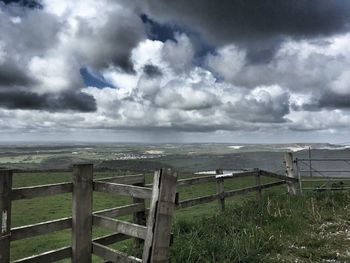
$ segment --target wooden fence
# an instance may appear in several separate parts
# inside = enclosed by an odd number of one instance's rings
[[[239,195],[246,194],[250,192],[257,192],[257,196],[260,197],[261,195],[261,190],[285,184],[288,185],[293,185],[295,188],[298,181],[297,178],[280,175],[262,170],[255,169],[257,170],[245,171],[238,171],[234,173],[226,174],[220,174],[223,172],[218,169],[216,175],[209,175],[201,177],[195,177],[178,181],[178,187],[184,187],[202,184],[210,182],[215,182],[217,185],[217,192],[214,194],[183,200],[179,200],[180,198],[180,194],[177,194],[176,203],[176,209],[185,208],[203,204],[211,202],[218,200],[218,204],[221,211],[225,210],[225,199],[231,197]],[[235,179],[241,177],[249,177],[252,176],[256,178],[256,185],[244,188],[237,189],[225,191],[224,184],[225,181]],[[261,182],[261,177],[263,176],[278,179],[280,179],[276,181],[263,184]],[[290,194],[295,194],[294,190],[292,193]]]
[[[10,263],[10,242],[67,229],[72,229],[71,246],[62,248],[14,261],[12,263],[30,263],[53,262],[69,258],[75,263],[91,262],[92,254],[96,255],[107,261],[114,262],[168,262],[171,233],[172,218],[175,208],[180,209],[202,204],[218,200],[219,208],[225,210],[225,198],[256,191],[259,198],[263,189],[285,184],[289,193],[295,194],[298,180],[294,175],[292,156],[286,153],[286,175],[281,175],[257,169],[239,171],[224,175],[222,170],[217,170],[215,174],[178,180],[176,173],[169,169],[162,169],[155,172],[152,185],[145,185],[145,175],[137,175],[113,177],[93,180],[93,166],[89,164],[80,164],[73,167],[73,182],[28,187],[12,188],[12,170],[0,170],[0,205],[1,219],[0,246],[0,263]],[[58,219],[25,226],[11,228],[11,201],[56,195],[65,193],[72,193],[72,217]],[[93,191],[129,196],[133,198],[133,204],[92,212]],[[176,188],[197,185],[212,182],[217,183],[217,194],[209,195],[185,200],[181,200]],[[143,246],[142,258],[134,257],[113,249],[107,246],[129,238],[134,238],[137,245]],[[246,176],[252,176],[256,178],[256,186],[226,191],[224,187],[224,181]],[[106,236],[92,239],[92,225],[109,229],[115,233]],[[133,223],[120,220],[113,217],[133,214]],[[277,179],[277,181],[264,184],[261,183],[261,176],[265,176]],[[146,199],[150,199],[148,209],[145,204]]]
[[[177,175],[169,169],[163,169],[155,172],[152,188],[145,187],[145,176],[141,175],[116,177],[93,180],[93,166],[89,164],[82,164],[73,166],[73,181],[69,183],[52,184],[30,187],[12,188],[12,170],[0,170],[0,200],[1,222],[0,245],[0,263],[10,263],[10,242],[26,238],[72,228],[71,246],[62,248],[14,261],[16,263],[53,262],[69,258],[75,263],[91,262],[92,254],[112,262],[166,262],[168,258],[172,217],[175,201]],[[11,201],[56,195],[65,193],[72,193],[72,217],[58,219],[19,227],[11,228]],[[92,211],[93,191],[129,196],[133,198],[133,204],[95,212]],[[131,237],[135,238],[139,244],[144,244],[142,259],[127,255],[108,247],[108,245]],[[109,229],[116,233],[92,240],[92,225]],[[118,216],[128,215],[133,214],[134,223],[132,223],[112,218]],[[145,199],[150,199],[147,224],[145,218],[146,214]]]

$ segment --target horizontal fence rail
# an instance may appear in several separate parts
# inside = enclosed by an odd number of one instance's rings
[[[46,252],[33,256],[32,256],[14,261],[11,263],[47,263],[59,261],[64,259],[71,258],[72,254],[72,248],[70,247],[64,247],[62,248]]]
[[[236,195],[240,195],[245,194],[251,192],[257,191],[260,189],[265,189],[280,185],[286,184],[287,181],[278,181],[280,182],[275,182],[271,183],[263,184],[257,186],[249,187],[238,189],[227,191],[224,192],[224,197],[232,197]],[[177,205],[178,208],[185,208],[197,205],[211,202],[220,199],[221,195],[219,194],[212,194],[214,195],[209,195],[191,199],[183,200],[185,201],[180,201]]]
[[[143,203],[134,203],[134,204],[118,207],[107,209],[102,210],[94,212],[94,215],[98,215],[108,217],[113,217],[122,216],[130,214],[137,212],[140,212],[145,210],[145,204]]]
[[[98,181],[114,183],[124,184],[128,184],[130,185],[142,183],[144,182],[144,175],[142,174],[139,174],[135,175],[117,176],[112,177],[100,178],[98,178],[94,180],[95,182]]]
[[[28,187],[13,188],[11,194],[11,199],[14,200],[29,199],[39,197],[49,196],[54,195],[67,193],[71,193],[73,188],[73,184],[71,183],[60,183],[58,184],[53,184],[43,185]]]
[[[144,239],[146,238],[146,234],[147,228],[144,226],[139,225],[107,217],[95,215],[93,217],[93,224],[97,226],[107,228],[122,234],[137,238]]]
[[[225,198],[241,195],[251,192],[257,192],[257,196],[260,197],[263,189],[269,188],[286,184],[288,189],[294,189],[292,194],[296,194],[295,187],[299,180],[295,176],[294,171],[292,167],[288,167],[289,170],[286,176],[258,169],[254,169],[238,171],[235,171],[231,173],[225,173],[225,175],[221,169],[216,170],[216,174],[204,175],[204,176],[189,178],[178,180],[177,185],[179,187],[183,187],[196,185],[213,182],[217,182],[217,193],[184,200],[179,201],[181,195],[177,192],[176,208],[178,209],[190,207],[211,202],[218,200],[220,209],[225,210]],[[256,185],[254,186],[226,191],[224,188],[224,181],[241,177],[250,177],[248,176],[256,177]],[[280,180],[276,182],[261,184],[261,176],[268,177]],[[285,157],[287,160],[289,165],[293,165],[292,157],[289,153]]]
[[[108,247],[95,242],[93,242],[92,245],[92,253],[102,258],[111,262],[115,262],[128,263],[142,262],[142,259],[134,257]]]
[[[212,182],[216,182],[217,180],[217,176],[215,175],[209,175],[205,176],[201,176],[185,179],[178,180],[177,186],[180,187],[184,187],[189,186],[206,183]],[[250,171],[248,172],[234,173],[229,176],[225,177],[225,179],[233,179],[241,177],[255,176],[258,175],[259,171]]]
[[[68,218],[64,218],[35,224],[29,225],[13,228],[11,228],[11,241],[13,241],[27,238],[35,236],[42,235],[71,228],[72,226],[72,219],[73,218],[69,217]]]
[[[93,242],[103,245],[107,246],[113,244],[117,242],[123,241],[131,238],[132,237],[118,232],[111,234],[100,237],[93,239]]]
[[[65,182],[67,183],[62,183],[42,185],[26,187],[13,188],[11,194],[11,199],[14,200],[29,199],[38,197],[42,197],[61,194],[67,193],[71,193],[74,185],[70,182]],[[130,185],[144,182],[144,175],[132,175],[130,176],[122,176],[102,178],[93,180],[96,182],[108,182],[122,184],[130,184]]]
[[[152,189],[143,187],[126,185],[124,184],[111,183],[101,182],[97,182],[95,181],[93,185],[93,189],[96,191],[100,192],[113,193],[115,194],[129,196],[137,198],[146,199],[150,199],[152,194]]]
[[[298,182],[299,180],[298,178],[285,176],[284,175],[280,175],[275,173],[268,172],[263,170],[260,170],[260,174],[263,176],[264,176],[277,179],[289,181],[294,182]]]

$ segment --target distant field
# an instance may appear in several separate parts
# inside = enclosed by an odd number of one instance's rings
[[[221,168],[231,169],[234,168],[259,168],[274,171],[283,171],[283,155],[285,151],[295,150],[294,157],[303,158],[308,157],[307,145],[303,144],[249,145],[211,144],[157,144],[153,145],[135,144],[98,144],[96,145],[55,145],[47,146],[43,145],[7,146],[0,146],[0,167],[11,168],[25,170],[46,170],[69,169],[73,163],[86,162],[90,162],[94,163],[96,168],[101,169],[108,169],[124,171],[140,171],[145,172],[166,166],[170,166],[184,172],[190,172],[203,170]],[[350,147],[322,144],[317,144],[312,146],[312,158],[350,158]],[[349,169],[350,164],[343,162],[337,164],[338,168],[345,168]]]

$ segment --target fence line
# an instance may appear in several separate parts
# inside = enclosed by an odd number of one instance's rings
[[[262,170],[256,170],[253,172],[247,172],[237,173],[230,175],[220,177],[220,172],[216,175],[205,176],[205,180],[195,180],[198,178],[192,178],[180,180],[178,182],[182,187],[187,186],[197,185],[209,182],[216,182],[218,186],[217,187],[217,193],[210,195],[202,196],[194,198],[184,200],[180,201],[179,199],[180,195],[178,194],[176,205],[177,209],[181,208],[185,208],[207,203],[219,200],[219,204],[220,210],[224,211],[225,205],[225,198],[231,197],[248,193],[256,191],[259,198],[261,195],[261,190],[269,188],[276,186],[287,184],[289,183],[295,186],[298,181],[298,179],[294,177],[290,177],[276,174]],[[249,187],[227,191],[224,190],[224,184],[225,180],[241,177],[247,177],[251,176],[259,178],[256,186]],[[273,178],[285,179],[270,183],[261,184],[261,176]],[[296,195],[296,192],[291,193]],[[187,182],[184,184],[181,182]]]
[[[296,165],[297,172],[299,180],[299,186],[301,194],[303,190],[312,190],[316,191],[331,190],[341,190],[350,189],[350,187],[346,187],[343,185],[343,181],[349,181],[350,179],[349,177],[344,177],[344,173],[349,176],[350,170],[340,169],[326,169],[330,167],[323,167],[319,169],[315,168],[315,165],[311,166],[310,163],[315,162],[325,163],[344,162],[350,166],[350,159],[344,158],[313,158],[309,159],[305,158],[297,158],[293,161]],[[320,186],[316,187],[304,187],[303,184],[305,182],[317,182],[324,183]],[[312,179],[304,179],[305,174],[312,172],[322,178],[315,178],[310,176]],[[338,177],[332,177],[329,175],[334,175],[335,173],[342,174],[342,177],[336,178]],[[342,185],[336,183],[340,181]],[[331,185],[329,184],[334,183]]]
[[[293,168],[286,166],[286,175],[281,175],[257,169],[237,171],[230,174],[223,174],[222,169],[218,169],[215,174],[178,180],[176,174],[170,169],[162,169],[155,172],[152,184],[145,185],[145,175],[123,176],[93,179],[93,164],[80,164],[73,167],[73,182],[26,187],[12,188],[12,170],[0,170],[0,203],[1,221],[0,244],[0,263],[10,263],[10,242],[13,241],[72,228],[72,245],[14,261],[15,263],[52,262],[68,258],[74,263],[91,262],[92,254],[114,262],[167,262],[169,258],[172,218],[175,209],[185,208],[218,200],[219,207],[222,212],[225,208],[225,199],[231,197],[256,191],[259,199],[264,189],[286,184],[289,192],[295,194],[292,190],[299,181],[295,176]],[[29,225],[11,228],[11,201],[56,195],[65,193],[72,193],[72,216]],[[93,191],[95,191],[132,197],[132,204],[92,212]],[[177,189],[211,182],[216,183],[218,193],[185,200],[180,200]],[[134,257],[108,247],[108,245],[130,238],[134,238],[136,247],[143,248],[142,258]],[[224,186],[225,181],[248,176],[255,178],[256,185],[248,187],[226,191]],[[113,230],[112,234],[92,239],[92,229],[93,225]],[[112,218],[125,215],[133,215],[133,223]],[[263,184],[260,180],[262,176],[277,179],[277,181]],[[151,200],[147,210],[145,203],[146,198]]]

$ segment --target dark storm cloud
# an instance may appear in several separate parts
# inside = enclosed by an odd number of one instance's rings
[[[162,22],[174,21],[188,27],[194,28],[205,35],[207,39],[213,43],[220,45],[228,44],[234,42],[239,45],[248,49],[248,57],[253,61],[259,62],[269,59],[274,52],[270,51],[278,48],[282,37],[305,38],[311,38],[329,35],[342,32],[349,28],[350,16],[350,1],[340,0],[295,0],[291,1],[287,0],[223,0],[219,1],[205,0],[180,0],[176,1],[168,0],[147,0],[147,7],[151,17],[157,19]]]
[[[94,98],[90,95],[80,92],[67,92],[59,94],[39,94],[31,92],[15,90],[11,91],[0,92],[0,108],[13,109],[34,110],[57,111],[70,111],[87,112],[91,112],[96,111],[96,102]]]
[[[17,4],[21,6],[24,6],[30,8],[42,8],[42,5],[40,1],[32,0],[1,0],[0,2],[4,3],[5,4]]]
[[[144,66],[143,71],[147,76],[147,77],[152,78],[158,77],[162,76],[162,72],[160,68],[154,65],[148,64]]]
[[[0,64],[0,89],[1,91],[2,87],[13,86],[23,86],[32,85],[34,82],[32,78],[25,72],[16,65],[12,63],[6,63],[4,64]]]
[[[350,109],[350,94],[344,94],[346,95],[341,94],[337,94],[332,92],[326,92],[321,98],[319,101],[319,107],[326,108],[348,109]]]
[[[69,23],[70,14],[68,9],[81,8],[75,1],[68,5],[66,14],[69,18],[52,13],[49,8],[50,2],[40,1],[0,1],[0,108],[15,109],[40,110],[53,112],[58,111],[69,111],[88,112],[95,111],[97,106],[94,97],[80,91],[85,87],[80,72],[81,68],[89,67],[97,71],[112,67],[116,67],[129,73],[134,73],[133,65],[130,59],[132,49],[146,36],[144,27],[139,14],[134,12],[132,5],[126,2],[125,6],[115,1],[106,1],[106,6],[97,12],[103,13],[103,23],[96,22],[99,17],[91,18],[84,15],[77,17],[74,26]],[[68,34],[73,26],[75,34]],[[67,90],[63,93],[59,90]]]
[[[285,35],[303,37],[325,35],[341,32],[346,28],[349,21],[349,9],[350,5],[349,1],[341,0],[316,0],[312,1],[308,0],[295,0],[291,1],[269,0],[223,0],[219,2],[210,0],[194,0],[190,1],[184,0],[173,1],[169,0],[148,0],[149,7],[152,12],[164,19],[168,17],[184,22],[191,22],[186,25],[193,25],[200,28],[214,36],[219,37],[219,41],[228,42],[238,39],[255,39],[260,37],[264,38],[268,36]]]
[[[133,65],[130,59],[132,49],[136,47],[138,43],[146,37],[145,30],[141,18],[135,15],[128,14],[121,14],[117,15],[112,12],[105,14],[107,21],[105,25],[97,30],[88,20],[80,21],[78,36],[81,40],[83,45],[85,46],[84,51],[84,55],[88,65],[95,69],[101,69],[109,67],[111,65],[116,66],[129,73],[133,73],[134,71]]]
[[[325,91],[327,92],[323,93],[319,99],[316,99],[316,102],[312,104],[304,104],[303,109],[311,111],[315,111],[326,108],[327,109],[350,109],[350,94],[338,94],[331,91]]]

